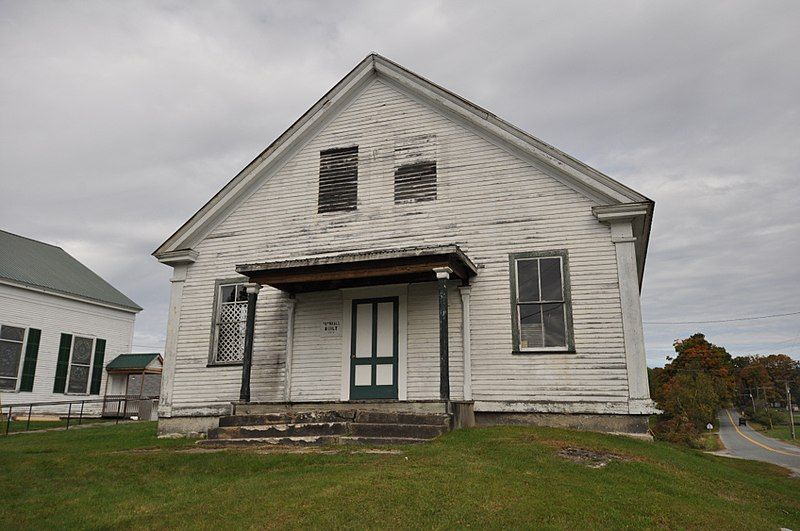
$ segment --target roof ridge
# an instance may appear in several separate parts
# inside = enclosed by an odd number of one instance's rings
[[[2,232],[12,236],[34,242],[40,244],[45,245],[59,249],[65,252],[63,248],[60,246],[39,240],[29,237],[21,235],[2,229],[0,229],[0,232]]]

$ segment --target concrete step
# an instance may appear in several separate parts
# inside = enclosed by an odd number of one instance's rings
[[[239,439],[285,437],[291,437],[347,435],[349,431],[347,422],[316,422],[314,423],[270,424],[262,425],[223,426],[209,430],[208,439]]]
[[[367,411],[356,411],[354,421],[358,423],[363,423],[376,424],[380,423],[385,424],[410,424],[440,426],[449,426],[450,418],[449,414],[420,413],[406,412],[389,412]]]
[[[341,410],[339,411],[306,411],[294,412],[290,411],[277,413],[251,414],[241,414],[224,416],[220,418],[220,427],[237,426],[301,423],[342,422],[351,421],[355,418],[356,412],[352,410]]]
[[[355,422],[349,425],[349,435],[360,437],[401,438],[409,438],[430,440],[449,431],[447,426],[443,424],[435,425],[413,424],[375,423],[367,423]]]

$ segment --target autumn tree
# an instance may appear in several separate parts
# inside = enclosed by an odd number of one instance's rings
[[[666,439],[684,442],[700,432],[707,423],[715,423],[717,410],[731,405],[736,392],[735,381],[733,375],[732,358],[724,348],[713,344],[706,340],[704,334],[696,333],[688,338],[675,341],[674,346],[677,356],[661,370],[652,372],[655,380],[653,398],[664,412],[656,430]]]

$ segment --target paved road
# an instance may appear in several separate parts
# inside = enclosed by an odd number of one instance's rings
[[[800,475],[800,447],[771,438],[767,437],[747,426],[738,426],[739,415],[734,410],[723,410],[718,414],[719,428],[719,436],[727,450],[721,453],[740,458],[763,461],[779,465],[788,468],[793,471],[795,475]]]

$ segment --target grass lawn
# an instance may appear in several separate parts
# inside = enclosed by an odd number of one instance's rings
[[[619,437],[551,429],[508,427],[456,431],[429,444],[400,448],[400,453],[366,453],[360,448],[333,448],[330,453],[282,454],[250,450],[198,451],[190,440],[157,440],[154,422],[0,437],[0,482],[3,486],[0,508],[0,529],[41,528],[345,528],[462,528],[466,527],[561,528],[724,528],[757,529],[800,528],[800,482],[773,465],[718,457],[661,443],[648,443]],[[594,468],[558,455],[567,447],[617,455],[604,467]]]
[[[19,432],[23,432],[27,430],[31,431],[61,427],[66,427],[66,420],[40,421],[31,420],[29,427],[25,418],[18,420],[12,420],[8,425],[6,421],[0,422],[0,436],[5,435],[7,428],[10,433]],[[109,423],[108,419],[90,418],[84,418],[80,423],[82,425],[100,422],[104,421]],[[74,418],[70,420],[70,428],[80,425],[78,420]]]
[[[755,423],[751,423],[751,427],[761,432],[767,436],[786,441],[793,444],[800,445],[800,425],[795,425],[795,430],[796,434],[799,438],[793,440],[791,436],[791,431],[789,425],[777,425],[771,430],[769,426],[765,426]]]

